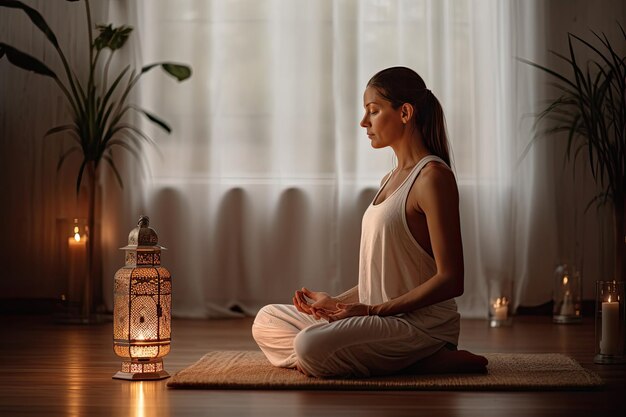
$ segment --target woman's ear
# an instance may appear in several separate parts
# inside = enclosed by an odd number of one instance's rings
[[[412,105],[408,103],[404,103],[401,107],[401,119],[404,124],[408,123],[412,117],[413,116],[413,112],[414,110]]]

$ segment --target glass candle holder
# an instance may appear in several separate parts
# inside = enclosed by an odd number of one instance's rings
[[[558,266],[555,270],[553,284],[553,322],[562,324],[575,323],[580,323],[582,320],[581,307],[581,274],[573,264],[565,263]]]
[[[64,279],[54,317],[55,321],[61,323],[76,324],[89,323],[91,319],[88,308],[90,300],[90,289],[89,282],[91,277],[88,262],[88,247],[89,233],[86,218],[57,218],[58,236],[57,255],[60,263],[59,272]]]
[[[508,326],[512,324],[511,310],[512,294],[512,281],[504,279],[502,280],[493,279],[488,281],[488,309],[489,327],[497,327]]]
[[[595,338],[596,354],[593,361],[600,364],[621,363],[626,363],[624,353],[625,319],[625,289],[624,282],[610,281],[596,281],[596,288],[595,329]]]

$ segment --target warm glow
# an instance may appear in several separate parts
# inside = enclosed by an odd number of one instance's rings
[[[569,280],[568,281],[568,276],[564,276],[563,279],[563,285],[567,285]]]
[[[611,297],[609,294],[608,300],[609,304],[611,301]]]
[[[79,233],[75,233],[74,238],[75,241],[78,242],[81,240],[81,237]],[[77,229],[76,227],[75,229]]]
[[[497,298],[493,306],[495,308],[503,307],[508,305],[508,299],[505,297]]]
[[[145,415],[145,405],[144,390],[144,386],[143,382],[139,382],[139,387],[137,391],[136,412],[135,416],[140,417],[144,417]]]
[[[171,310],[171,276],[168,270],[160,265],[160,252],[162,248],[156,244],[158,240],[153,229],[145,230],[148,226],[147,218],[143,215],[138,226],[129,236],[129,245],[122,249],[126,251],[125,258],[125,266],[116,271],[114,289],[114,324],[113,328],[114,350],[117,355],[126,359],[122,362],[121,371],[114,375],[114,378],[125,379],[162,379],[170,376],[164,369],[161,358],[169,353],[171,330],[170,326]],[[138,262],[137,246],[142,246],[140,255],[145,255],[149,258],[145,265]],[[143,237],[139,233],[140,228],[150,233]]]

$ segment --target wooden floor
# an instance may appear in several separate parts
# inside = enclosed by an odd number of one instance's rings
[[[580,325],[554,325],[550,317],[538,316],[516,317],[511,328],[488,329],[485,320],[463,320],[460,347],[477,352],[560,352],[569,355],[604,378],[607,384],[606,388],[598,391],[508,392],[455,392],[433,391],[392,392],[171,390],[166,387],[166,381],[146,382],[130,382],[110,379],[120,363],[112,351],[112,323],[87,326],[54,324],[48,316],[0,316],[3,340],[0,344],[1,377],[0,382],[0,415],[5,416],[177,416],[309,416],[322,417],[345,416],[582,416],[621,416],[626,408],[626,365],[593,365],[594,345],[594,330],[592,320],[588,318]],[[250,335],[251,318],[224,320],[174,320],[172,352],[165,359],[166,369],[172,374],[197,360],[211,349],[257,349]]]

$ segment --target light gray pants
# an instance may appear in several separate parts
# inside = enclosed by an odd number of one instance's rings
[[[292,305],[273,304],[263,307],[258,313],[252,327],[253,337],[268,359],[274,366],[292,368],[298,363],[301,368],[309,374],[317,377],[344,376],[368,377],[374,375],[382,375],[395,373],[436,352],[446,344],[444,341],[433,338],[401,317],[358,316],[329,323],[300,312]]]

